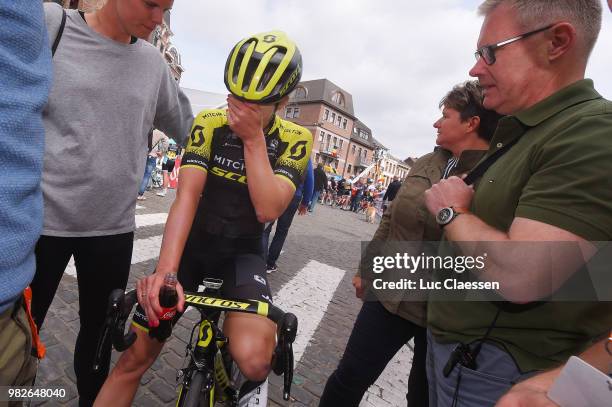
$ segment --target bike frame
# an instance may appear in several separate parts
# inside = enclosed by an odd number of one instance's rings
[[[223,347],[227,340],[216,324],[215,318],[223,311],[249,313],[264,316],[277,324],[277,350],[281,349],[277,356],[278,360],[274,367],[275,374],[284,376],[283,400],[289,400],[291,384],[293,376],[293,354],[292,345],[295,339],[298,321],[294,314],[286,313],[274,305],[261,301],[223,298],[207,295],[212,290],[208,289],[201,293],[185,292],[185,304],[196,308],[200,311],[202,318],[194,327],[198,327],[198,340],[192,353],[190,348],[192,340],[188,346],[188,355],[191,351],[192,360],[187,368],[180,370],[177,380],[183,375],[183,381],[180,394],[176,406],[181,406],[185,389],[189,389],[190,382],[194,374],[199,371],[205,375],[204,390],[209,392],[211,402],[210,407],[214,407],[214,396],[215,388],[214,367],[215,357],[219,349]],[[99,341],[94,364],[94,371],[99,370],[101,354],[103,344],[110,339],[116,350],[123,351],[130,347],[136,339],[136,333],[131,330],[125,335],[125,323],[137,301],[135,289],[125,293],[120,288],[113,291],[109,297],[107,316]]]

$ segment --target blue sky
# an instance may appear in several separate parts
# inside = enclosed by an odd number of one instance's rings
[[[482,20],[475,12],[480,0],[432,0],[424,1],[382,0],[375,2],[368,0],[226,0],[219,2],[196,0],[176,0],[172,12],[172,29],[175,34],[174,41],[182,55],[182,61],[186,71],[181,82],[182,86],[226,94],[223,82],[223,71],[227,53],[236,42],[249,34],[276,29],[284,30],[298,43],[304,59],[304,80],[327,78],[352,94],[356,115],[372,129],[375,137],[392,150],[392,154],[399,157],[419,156],[433,150],[435,134],[432,124],[439,116],[438,101],[453,85],[470,78],[467,73],[474,61],[473,55]],[[602,32],[593,54],[587,75],[595,80],[596,87],[605,97],[612,98],[612,79],[608,73],[612,66],[612,15],[606,5]]]

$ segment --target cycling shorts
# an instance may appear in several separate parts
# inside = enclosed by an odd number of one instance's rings
[[[162,171],[166,171],[170,174],[173,170],[175,166],[175,160],[168,160],[162,164]]]
[[[258,300],[271,303],[271,293],[267,279],[266,266],[262,252],[263,248],[261,238],[228,238],[208,233],[196,224],[192,228],[190,235],[186,244],[177,275],[178,280],[185,291],[197,292],[204,278],[212,278],[224,280],[219,294],[214,294],[223,298],[246,299]],[[149,330],[147,316],[139,304],[133,316],[133,325],[145,331]],[[180,317],[178,312],[173,321],[173,326]]]

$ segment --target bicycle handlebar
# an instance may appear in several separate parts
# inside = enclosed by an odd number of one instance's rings
[[[266,302],[254,300],[247,300],[229,299],[207,296],[202,293],[185,292],[185,303],[201,310],[209,309],[219,311],[241,312],[261,315],[271,320],[277,324],[278,343],[283,358],[281,366],[282,371],[274,370],[277,375],[284,374],[283,400],[289,400],[291,383],[292,383],[294,362],[292,345],[296,337],[298,322],[297,317],[291,313],[286,313],[279,308]],[[137,301],[137,293],[135,289],[125,293],[120,288],[112,291],[109,297],[106,320],[99,341],[94,362],[94,371],[99,371],[101,354],[110,335],[113,347],[119,352],[123,352],[131,346],[136,339],[136,334],[132,330],[125,334],[125,323]]]

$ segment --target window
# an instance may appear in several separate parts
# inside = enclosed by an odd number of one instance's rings
[[[288,107],[287,109],[286,107],[285,117],[287,118],[291,118],[292,108]]]
[[[334,123],[336,119],[336,115],[333,111],[331,114],[331,122]]]
[[[348,169],[346,170],[350,173],[352,168],[351,164],[348,164]]]
[[[341,106],[343,106],[345,105],[345,101],[344,96],[341,92],[335,92],[332,96],[332,102],[333,102]]]
[[[361,157],[362,153],[362,149],[360,147],[358,150],[358,157]]]
[[[347,120],[348,119],[344,118],[342,124],[342,128],[345,129],[347,128]]]
[[[334,136],[333,139],[333,147],[335,148],[337,145],[337,137]]]
[[[336,124],[335,122],[336,126],[340,127],[341,122],[342,118],[339,114],[337,117]]]
[[[293,109],[293,118],[297,118],[299,117],[300,109],[301,108],[297,107]]]
[[[352,148],[352,152],[351,150],[352,155],[355,155],[356,147],[353,143]]]
[[[304,87],[300,86],[296,88],[294,96],[297,99],[305,99],[307,95],[307,91]]]
[[[338,144],[339,142],[338,147],[340,149],[342,149],[343,143],[343,139],[339,139]]]
[[[322,131],[321,131],[319,136],[319,140],[321,143],[324,139],[325,133]]]
[[[329,109],[325,109],[324,112],[324,119],[325,121],[329,120],[329,117],[330,113]]]

